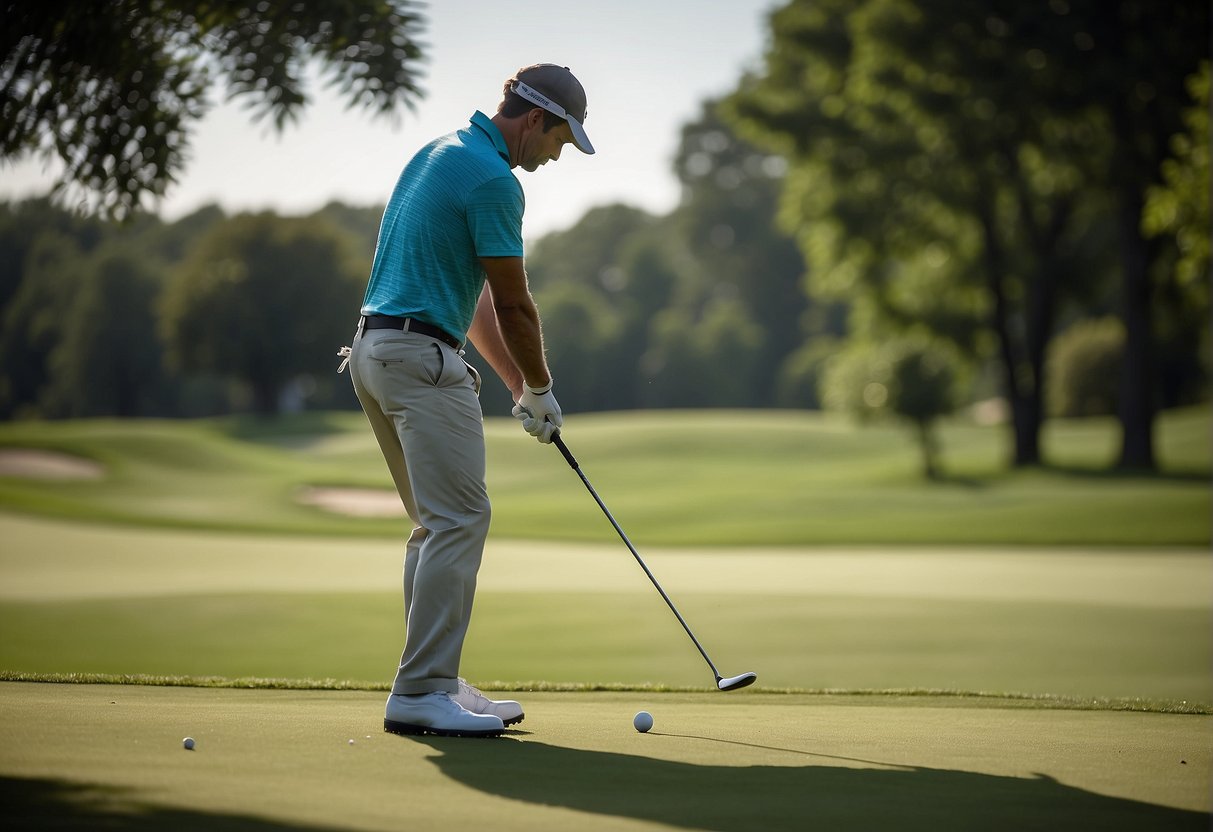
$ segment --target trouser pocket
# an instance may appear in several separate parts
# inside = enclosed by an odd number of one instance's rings
[[[478,395],[481,383],[479,373],[451,348],[425,336],[390,337],[376,342],[367,346],[367,356],[372,365],[378,365],[382,370],[399,372],[437,388],[451,388],[469,383]]]

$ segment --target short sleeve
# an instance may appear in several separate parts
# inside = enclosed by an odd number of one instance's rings
[[[467,221],[477,257],[523,257],[522,224],[524,201],[521,187],[513,175],[491,179],[476,188],[469,194],[466,210]]]

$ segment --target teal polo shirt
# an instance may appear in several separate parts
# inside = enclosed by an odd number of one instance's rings
[[[397,182],[383,216],[369,280],[361,313],[415,318],[438,327],[464,342],[485,278],[478,257],[523,257],[522,224],[525,202],[521,185],[510,170],[508,150],[499,129],[479,110],[471,118],[468,127],[439,138],[422,148],[407,164]]]

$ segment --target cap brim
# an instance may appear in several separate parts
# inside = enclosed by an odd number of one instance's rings
[[[591,155],[595,153],[595,149],[589,139],[582,124],[570,116],[566,115],[566,120],[570,127],[574,139],[574,143],[581,152]]]

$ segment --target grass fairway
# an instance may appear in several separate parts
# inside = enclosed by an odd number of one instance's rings
[[[766,687],[819,690],[909,688],[1213,703],[1208,657],[1213,651],[1213,560],[1206,551],[985,549],[981,550],[762,550],[648,550],[645,557],[726,676],[754,669]],[[313,540],[76,525],[0,515],[0,632],[0,669],[33,673],[88,673],[339,679],[381,683],[390,678],[404,636],[398,587],[402,545],[392,542]],[[706,666],[623,546],[492,542],[486,554],[463,668],[473,680],[703,687],[712,681]]]
[[[1200,830],[1208,828],[1213,717],[1041,709],[994,701],[792,696],[753,694],[517,693],[527,705],[528,719],[500,740],[400,738],[381,732],[382,694],[0,683],[0,781],[9,829],[397,829],[592,830],[649,829],[744,830],[1003,829]],[[643,707],[656,716],[651,734],[633,731],[630,716]],[[181,749],[186,734],[198,740],[194,752]]]
[[[638,546],[801,546],[855,544],[1209,545],[1211,538],[1209,408],[1202,407],[1160,415],[1157,441],[1160,472],[1150,475],[1108,472],[1115,457],[1118,429],[1112,420],[1050,421],[1041,439],[1050,467],[1011,472],[1005,468],[1007,429],[951,422],[941,430],[945,477],[933,483],[921,478],[917,451],[904,430],[888,427],[859,428],[832,417],[793,411],[612,413],[571,417],[564,433],[584,470]],[[275,420],[106,421],[0,424],[0,446],[68,451],[103,463],[107,475],[98,481],[62,482],[0,477],[0,507],[52,516],[136,525],[301,535],[401,536],[405,519],[351,518],[298,502],[308,485],[389,489],[390,479],[361,413],[331,413]],[[500,539],[606,542],[614,533],[559,453],[526,437],[513,419],[487,420],[489,489],[494,501],[493,535]]]
[[[285,422],[0,424],[0,445],[57,449],[99,460],[107,472],[101,481],[59,482],[0,477],[0,785],[6,829],[427,829],[562,830],[1209,829],[1213,735],[1213,558],[1209,553],[1208,409],[1168,415],[1159,441],[1164,473],[1150,477],[1100,474],[1115,442],[1107,423],[1053,424],[1045,441],[1055,468],[1006,473],[996,431],[953,423],[946,432],[949,480],[927,484],[916,476],[914,451],[895,430],[861,431],[805,414],[617,414],[580,418],[568,431],[582,464],[726,676],[755,670],[759,685],[734,694],[713,693],[707,667],[559,455],[519,436],[512,421],[488,425],[496,511],[463,663],[468,678],[525,702],[528,719],[501,740],[406,739],[381,733],[382,702],[404,636],[399,592],[404,520],[355,520],[298,504],[303,485],[384,486],[383,467],[358,414],[323,414]],[[655,714],[655,731],[637,735],[630,718],[640,708]]]

